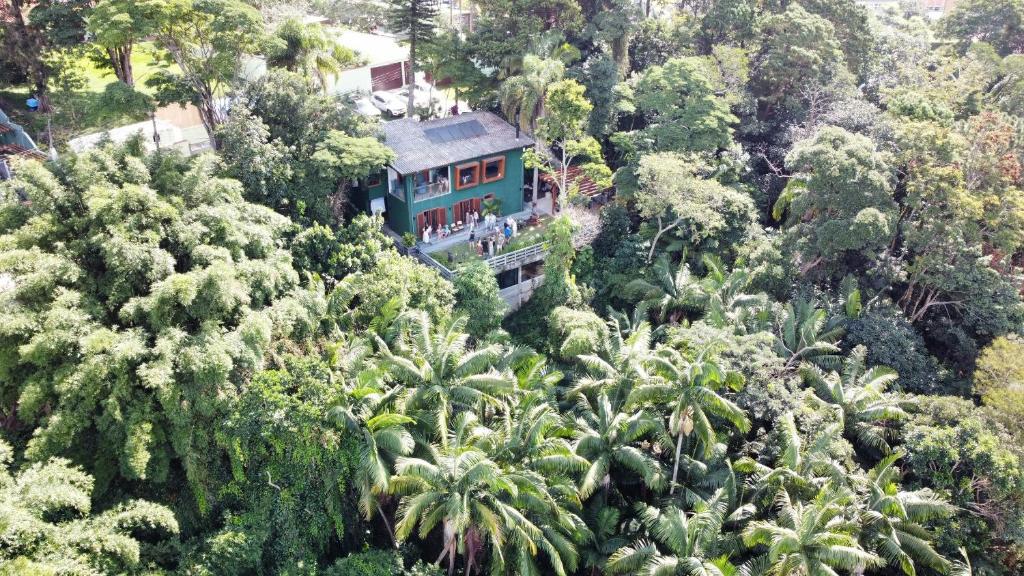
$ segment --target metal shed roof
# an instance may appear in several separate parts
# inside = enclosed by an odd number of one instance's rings
[[[533,145],[535,140],[521,132],[517,138],[515,128],[491,112],[478,111],[445,118],[420,122],[413,119],[402,119],[384,123],[385,144],[394,150],[397,158],[391,166],[400,173],[407,174],[456,163],[470,159]]]

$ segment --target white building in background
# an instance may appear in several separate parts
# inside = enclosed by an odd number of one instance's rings
[[[328,32],[343,46],[355,52],[362,64],[361,66],[345,70],[333,78],[328,78],[329,85],[328,90],[332,94],[341,95],[357,92],[365,94],[381,90],[392,90],[400,88],[410,83],[409,46],[400,44],[399,39],[393,35],[378,33],[368,33],[345,29],[327,28]],[[267,61],[261,55],[244,59],[239,75],[244,79],[254,81],[267,74]],[[417,76],[423,78],[422,72]]]
[[[356,53],[364,65],[341,72],[334,81],[330,91],[336,94],[344,94],[354,92],[369,93],[375,91],[396,89],[409,84],[412,80],[410,72],[409,49],[407,45],[402,45],[395,36],[377,33],[369,33],[350,30],[339,30],[336,35],[338,42]]]
[[[186,155],[191,155],[211,149],[210,141],[196,109],[191,104],[185,107],[171,105],[156,110],[156,118],[85,135],[71,139],[68,144],[69,148],[76,153],[93,148],[105,141],[121,143],[138,134],[142,135],[142,142],[147,151],[155,151],[157,146],[154,135],[159,134],[161,149],[166,150],[174,149]]]

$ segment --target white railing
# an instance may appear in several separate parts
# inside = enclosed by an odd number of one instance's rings
[[[501,272],[508,269],[541,260],[546,256],[547,251],[544,243],[539,243],[524,248],[503,254],[498,255],[486,260],[488,265],[497,272]]]

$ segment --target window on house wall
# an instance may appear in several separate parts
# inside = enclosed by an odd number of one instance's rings
[[[505,174],[505,157],[503,156],[486,159],[482,161],[483,171],[482,182],[486,183],[501,180]]]
[[[371,187],[375,187],[380,185],[382,181],[381,172],[376,173],[372,174],[366,179],[366,187],[370,188]]]
[[[404,185],[404,179],[394,170],[388,167],[388,192],[393,196],[403,201],[404,201],[405,192]]]
[[[476,162],[463,164],[456,166],[456,189],[459,190],[474,186],[479,183],[480,175],[480,165]]]

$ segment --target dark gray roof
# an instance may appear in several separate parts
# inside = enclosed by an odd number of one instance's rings
[[[518,139],[514,127],[492,113],[480,111],[450,117],[420,122],[412,119],[401,119],[383,123],[383,129],[386,144],[395,151],[396,157],[392,167],[400,173],[406,174],[533,145],[535,141],[524,133],[520,133]]]

